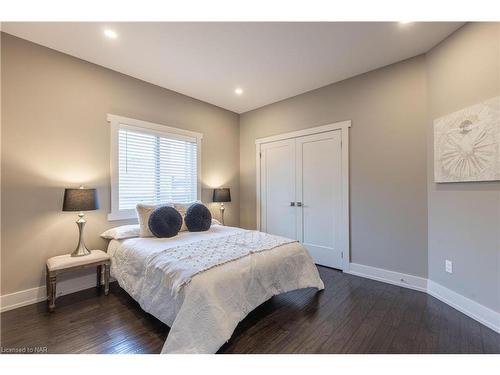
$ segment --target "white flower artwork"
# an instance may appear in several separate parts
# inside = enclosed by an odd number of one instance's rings
[[[500,180],[500,96],[471,106],[434,120],[434,166],[435,182],[455,182],[488,181]]]

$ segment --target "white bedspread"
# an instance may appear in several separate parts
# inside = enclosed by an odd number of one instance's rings
[[[166,244],[166,249],[150,256],[146,261],[146,275],[156,272],[163,274],[162,284],[172,290],[172,293],[177,294],[181,288],[190,283],[194,276],[210,269],[241,258],[250,254],[273,249],[281,245],[294,242],[294,240],[257,231],[244,230],[227,236],[201,240],[172,247]]]
[[[112,258],[111,265],[111,274],[128,293],[140,304],[143,309],[171,327],[169,334],[161,353],[215,353],[231,336],[238,323],[251,311],[274,295],[296,289],[310,287],[323,289],[324,285],[312,260],[303,246],[296,242],[281,245],[270,250],[254,253],[209,269],[192,277],[191,282],[174,294],[163,267],[148,267],[147,262],[166,249],[186,245],[205,240],[226,238],[245,231],[237,228],[214,225],[206,232],[182,232],[172,239],[144,238],[133,238],[119,241],[111,240],[108,251]]]

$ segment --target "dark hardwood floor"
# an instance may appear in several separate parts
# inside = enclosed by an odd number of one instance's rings
[[[319,293],[312,289],[295,291],[274,297],[249,314],[238,326],[230,341],[220,349],[218,353],[500,353],[500,335],[427,294],[350,275],[323,267],[318,267],[325,284],[325,290]],[[108,297],[93,289],[58,298],[55,313],[48,313],[44,302],[1,313],[1,345],[4,351],[9,348],[47,348],[48,353],[159,353],[169,332],[168,327],[144,311],[114,282]]]

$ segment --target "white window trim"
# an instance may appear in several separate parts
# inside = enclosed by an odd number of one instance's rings
[[[136,214],[135,209],[119,210],[119,177],[118,158],[119,154],[118,149],[118,132],[120,128],[126,128],[138,130],[147,130],[151,133],[176,139],[184,140],[195,141],[197,145],[197,199],[201,201],[201,141],[203,137],[202,133],[195,132],[168,126],[120,116],[111,114],[107,114],[107,120],[110,124],[110,167],[111,189],[111,211],[108,215],[108,220],[111,221],[117,220],[136,219]]]

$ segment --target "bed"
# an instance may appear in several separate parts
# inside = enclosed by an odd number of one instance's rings
[[[251,311],[274,295],[301,288],[312,288],[323,289],[324,285],[314,264],[306,249],[298,242],[243,229],[213,224],[207,232],[181,232],[173,238],[133,238],[109,241],[108,252],[111,257],[111,274],[123,289],[137,301],[144,310],[170,326],[170,331],[161,353],[215,353],[231,336],[238,323]],[[254,238],[265,238],[274,243],[261,251],[253,250],[246,254],[210,263],[201,271],[192,271],[188,276],[184,274],[187,268],[177,267],[179,263],[175,255],[180,253],[193,263],[200,261],[191,254],[218,252],[225,252],[223,244],[235,243],[242,247],[246,246],[242,238]],[[195,252],[186,256],[187,248]]]

